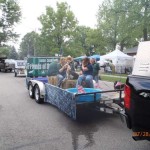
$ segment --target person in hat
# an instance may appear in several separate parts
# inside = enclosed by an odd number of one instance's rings
[[[67,55],[66,62],[67,62],[69,66],[67,68],[67,73],[66,71],[67,75],[67,79],[78,79],[78,75],[79,76],[75,71],[75,67],[73,59],[70,55],[68,57]]]

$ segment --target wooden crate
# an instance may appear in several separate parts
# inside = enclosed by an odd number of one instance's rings
[[[63,83],[62,84],[62,88],[64,89],[71,88],[75,88],[76,86],[76,82],[78,81],[74,80],[67,80]]]

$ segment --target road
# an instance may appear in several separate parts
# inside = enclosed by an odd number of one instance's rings
[[[74,121],[56,108],[49,104],[37,104],[34,100],[29,98],[27,90],[25,86],[25,78],[21,77],[14,77],[14,73],[4,73],[0,72],[0,150],[83,150],[123,150],[149,150],[150,146],[150,142],[146,141],[142,141],[136,142],[131,138],[132,132],[127,128],[125,124],[121,122],[119,116],[115,115],[106,114],[100,113],[93,113],[91,112],[85,116],[80,118],[78,121]]]

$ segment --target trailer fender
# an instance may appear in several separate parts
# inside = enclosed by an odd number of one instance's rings
[[[39,86],[40,94],[40,98],[44,98],[45,94],[45,84],[43,82],[35,80],[32,80],[34,84],[33,83],[34,89],[37,84]]]
[[[34,89],[37,84],[39,86],[40,94],[40,98],[44,98],[45,94],[45,84],[43,82],[35,80],[30,80],[31,84],[32,83]]]

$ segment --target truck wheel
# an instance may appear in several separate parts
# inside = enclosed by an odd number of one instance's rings
[[[17,73],[15,71],[15,77],[17,77]]]
[[[44,99],[40,97],[40,90],[38,85],[36,85],[34,90],[34,94],[35,100],[38,104],[39,102],[39,104],[44,102]]]
[[[34,98],[34,90],[33,86],[31,82],[29,82],[28,86],[28,90],[30,98]]]

